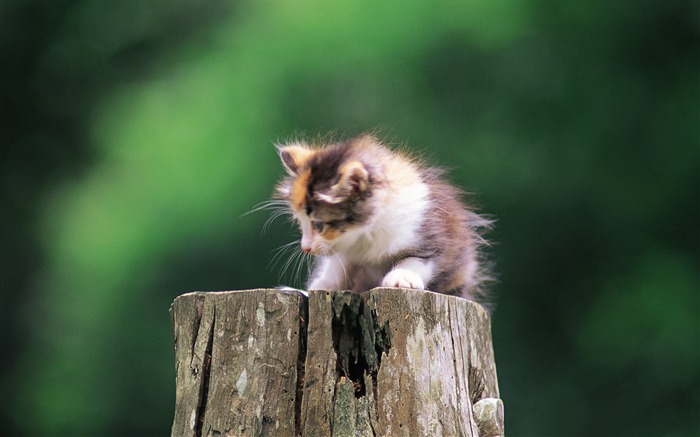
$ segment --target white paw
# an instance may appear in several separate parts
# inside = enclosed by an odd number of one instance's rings
[[[382,281],[382,286],[386,287],[407,288],[423,290],[425,287],[422,278],[416,273],[410,270],[399,268],[391,271],[386,275]]]

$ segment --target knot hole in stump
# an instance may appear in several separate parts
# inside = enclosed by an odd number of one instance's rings
[[[366,396],[365,375],[371,375],[374,388],[376,388],[377,374],[381,364],[382,353],[388,353],[391,346],[390,331],[388,320],[382,326],[378,325],[376,312],[366,300],[365,296],[357,294],[332,295],[332,307],[333,311],[332,330],[333,345],[337,356],[337,367],[338,379],[345,377],[353,382],[355,398]]]

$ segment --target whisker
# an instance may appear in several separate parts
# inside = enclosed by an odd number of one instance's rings
[[[295,244],[300,244],[301,239],[297,239],[290,242],[284,244],[278,248],[274,249],[273,252],[276,252],[284,248],[286,248]]]
[[[272,258],[268,264],[268,269],[274,268],[277,263],[281,260],[283,255],[290,250],[294,250],[294,246],[300,244],[300,240],[298,238],[297,240],[287,243],[272,251],[276,254]]]
[[[348,276],[346,268],[342,259],[339,255],[335,255],[336,258],[339,262],[343,270],[344,278],[344,283],[347,284],[349,283],[348,278]]]
[[[295,283],[297,286],[302,283],[301,277],[303,265],[307,265],[308,267],[310,259],[310,255],[306,253],[302,252],[301,251],[302,256],[298,258],[298,263],[296,268],[295,277]]]
[[[250,211],[244,213],[239,217],[242,217],[250,214],[256,212],[267,209],[272,209],[285,207],[285,209],[288,205],[287,201],[279,199],[270,199],[272,200],[267,200],[259,203],[253,207]]]
[[[281,216],[286,215],[290,215],[291,217],[291,212],[287,210],[283,210],[279,209],[278,210],[274,210],[270,216],[265,222],[262,227],[261,234],[261,235],[265,233],[269,227],[274,221],[275,220]]]
[[[285,262],[282,268],[280,276],[282,277],[286,275],[287,271],[299,257],[303,252],[299,251],[295,251]]]
[[[290,256],[286,259],[281,269],[283,274],[286,274],[287,270],[292,266],[295,261],[295,259],[299,257],[301,252],[296,250],[291,252]]]
[[[308,255],[300,250],[299,255],[296,259],[296,264],[293,278],[294,284],[298,287],[301,283],[301,275],[300,271],[304,264],[306,263]]]
[[[295,260],[294,266],[292,272],[292,283],[296,286],[298,286],[299,280],[299,268],[301,265],[303,261],[303,252],[300,252],[301,255],[296,257]]]
[[[312,270],[316,261],[316,258],[312,257],[309,257],[309,261],[307,263],[307,269],[306,276],[307,284],[311,278]]]

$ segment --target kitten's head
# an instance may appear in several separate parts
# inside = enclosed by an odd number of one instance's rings
[[[362,141],[358,139],[314,149],[305,143],[295,143],[279,146],[278,153],[289,176],[278,184],[275,197],[285,200],[300,226],[302,234],[301,247],[304,252],[319,255],[330,255],[351,246],[370,218],[373,208],[369,199],[372,195],[374,179],[371,169],[361,158]]]

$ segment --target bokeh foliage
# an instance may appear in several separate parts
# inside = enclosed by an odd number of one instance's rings
[[[174,405],[174,368],[168,306],[175,296],[185,291],[255,288],[292,280],[267,267],[274,249],[295,238],[294,230],[280,221],[261,236],[266,214],[241,215],[268,197],[281,170],[272,143],[297,136],[336,132],[340,137],[378,128],[383,136],[424,152],[431,160],[449,167],[452,180],[476,193],[482,210],[498,218],[491,251],[500,279],[493,325],[497,364],[509,435],[687,435],[700,433],[700,297],[699,14],[697,2],[628,1],[608,2],[273,2],[119,1],[75,0],[0,2],[2,62],[2,435],[167,435]]]

